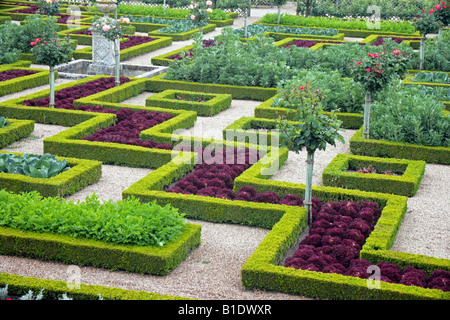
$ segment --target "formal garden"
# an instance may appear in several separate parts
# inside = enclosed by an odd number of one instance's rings
[[[450,300],[449,204],[450,142],[450,2],[440,0],[356,0],[240,1],[130,0],[0,0],[0,300]]]

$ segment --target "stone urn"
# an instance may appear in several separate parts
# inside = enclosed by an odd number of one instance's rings
[[[108,16],[108,15],[116,10],[117,6],[117,0],[97,0],[96,5],[97,9],[103,13],[104,13],[104,16]]]

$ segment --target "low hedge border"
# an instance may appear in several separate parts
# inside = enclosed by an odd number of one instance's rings
[[[420,85],[436,87],[445,87],[450,88],[450,84],[446,83],[428,82],[417,82],[412,80],[415,76],[416,74],[420,72],[435,73],[445,73],[449,75],[450,75],[450,73],[448,72],[435,71],[421,70],[408,70],[408,72],[404,78],[405,79],[401,82],[404,84],[411,85]]]
[[[394,194],[411,197],[415,195],[425,172],[425,167],[426,163],[423,161],[418,161],[399,159],[381,158],[360,156],[344,154],[338,154],[323,171],[322,176],[322,181],[325,186],[330,186],[349,189],[355,189],[365,191]],[[355,170],[358,168],[367,167],[371,164],[380,174],[374,174],[351,172],[346,171],[350,169]],[[394,173],[399,172],[403,174],[399,175],[387,175],[381,173],[381,171],[392,170]]]
[[[336,41],[336,44],[349,42],[349,41],[338,40],[334,39],[327,39],[323,37],[316,36],[306,37],[300,36],[298,37],[288,37],[281,40],[275,42],[274,45],[278,47],[283,47],[295,41],[296,40],[300,40],[319,41],[323,40],[330,41]],[[318,49],[318,45],[321,44],[334,44],[332,43],[318,43],[312,47],[310,48],[313,49]]]
[[[165,295],[143,291],[127,290],[119,288],[114,288],[96,285],[89,285],[81,283],[71,283],[66,281],[45,279],[41,279],[33,277],[27,277],[4,273],[0,273],[0,287],[4,287],[8,284],[8,292],[12,295],[20,296],[26,294],[31,290],[36,294],[42,289],[44,289],[43,293],[44,299],[51,300],[61,298],[63,294],[67,294],[68,297],[77,300],[98,300],[100,295],[102,299],[107,300],[192,300],[179,296]]]
[[[164,33],[157,31],[160,29],[151,31],[148,32],[148,36],[155,37],[169,37],[173,39],[173,41],[185,41],[190,39],[193,38],[194,34],[198,33],[199,32],[199,28],[197,28],[192,30],[184,32],[178,33]],[[203,32],[203,34],[206,34],[215,30],[216,29],[216,25],[210,23],[202,28]]]
[[[168,58],[170,57],[180,53],[189,51],[190,50],[194,47],[193,45],[189,45],[161,55],[159,55],[151,58],[151,63],[154,65],[164,66],[168,66],[173,60]]]
[[[151,52],[164,47],[170,46],[172,43],[172,39],[173,38],[169,37],[151,36],[156,39],[150,42],[134,46],[126,49],[120,50],[120,62],[136,56],[142,55],[146,53]],[[92,60],[92,47],[84,47],[86,48],[79,49],[73,52],[74,59]]]
[[[450,299],[450,293],[432,289],[426,289],[396,284],[383,283],[380,290],[368,289],[367,280],[335,274],[328,274],[284,267],[279,265],[287,251],[295,242],[304,228],[304,218],[292,213],[286,213],[274,226],[252,255],[243,266],[241,270],[242,284],[249,289],[271,290],[317,298],[330,299]],[[370,259],[374,264],[387,257],[386,252],[390,255],[389,261],[394,261],[404,267],[411,265],[417,267],[423,267],[428,272],[441,269],[450,270],[449,260],[432,258],[412,254],[389,251],[395,239],[396,234],[407,209],[407,198],[403,196],[327,187],[313,187],[313,196],[318,197],[322,202],[333,201],[373,201],[382,207],[382,214],[363,247],[361,257]],[[304,184],[300,184],[269,180],[270,176],[261,174],[262,170],[267,169],[274,164],[270,162],[265,164],[258,162],[235,179],[235,191],[244,186],[253,186],[260,192],[270,190],[276,192],[280,195],[293,194],[304,196]],[[286,149],[280,149],[280,154],[271,160],[282,164],[287,158],[288,153]]]
[[[8,124],[5,128],[0,128],[0,149],[14,142],[29,136],[34,130],[34,126],[35,122],[31,120],[21,120],[6,118]]]
[[[339,33],[333,36],[326,36],[314,35],[302,34],[284,33],[274,32],[269,32],[267,31],[262,33],[267,37],[273,38],[276,42],[279,42],[284,40],[293,38],[294,39],[298,39],[300,38],[306,40],[334,40],[339,41],[343,40],[345,36],[343,33]],[[248,38],[240,38],[242,42],[243,41],[255,40],[257,37],[256,35]],[[279,26],[277,25],[270,25],[273,26]]]
[[[251,144],[264,145],[270,145],[273,143],[281,143],[282,137],[276,129],[277,120],[248,117],[241,117],[234,122],[228,126],[223,130],[223,139],[227,140],[232,137],[236,141],[240,141]],[[259,131],[260,128],[269,130],[271,131]],[[275,133],[276,137],[273,137]]]
[[[54,177],[46,179],[33,178],[24,175],[4,173],[0,173],[0,186],[7,191],[16,193],[36,191],[45,197],[61,197],[71,195],[87,186],[100,180],[102,172],[101,162],[88,160],[81,160],[73,158],[65,158],[70,169],[61,173]],[[10,153],[22,156],[22,153],[0,151],[1,154]],[[58,158],[59,162],[64,158]]]
[[[177,240],[160,247],[146,246],[120,245],[99,241],[52,234],[26,231],[10,228],[0,227],[0,255],[10,255],[55,261],[67,264],[75,264],[79,266],[89,266],[115,270],[121,270],[134,273],[160,275],[165,275],[177,267],[187,256],[193,250],[200,244],[201,225],[188,223],[184,227]]]
[[[399,33],[388,31],[364,30],[345,29],[341,29],[333,28],[341,34],[344,34],[344,37],[361,38],[366,38],[371,35],[391,36],[400,37],[421,37],[420,32],[417,31],[413,33]],[[326,28],[308,26],[286,25],[280,24],[275,26],[296,27],[300,28],[319,29],[328,29]],[[258,21],[253,24],[272,25],[272,24],[262,23]],[[289,35],[292,36],[292,34]]]
[[[247,99],[260,101],[264,101],[272,97],[276,94],[277,90],[276,88],[255,87],[246,86],[226,85],[206,83],[193,82],[174,80],[170,80],[164,79],[165,73],[147,79],[147,87],[148,91],[157,92],[163,91],[168,89],[189,91],[222,94],[222,93],[231,94],[233,99]]]
[[[0,16],[0,24],[4,24],[6,21],[10,21],[12,20],[10,16]]]
[[[268,99],[255,108],[255,118],[275,119],[279,117],[284,115],[288,120],[292,120],[295,113],[294,109],[272,107],[273,100],[277,97],[276,93],[274,96]],[[336,112],[332,114],[335,114],[340,121],[342,121],[342,127],[346,129],[357,129],[361,127],[363,123],[363,115],[358,113],[348,113]]]
[[[15,62],[10,64],[6,64],[0,65],[0,67],[2,70],[6,68],[13,67],[17,68],[18,67],[30,68],[32,62],[31,61],[23,60],[19,60]]]
[[[360,128],[352,137],[349,142],[351,152],[356,155],[362,155],[376,157],[396,158],[414,160],[422,160],[428,163],[446,164],[450,164],[450,147],[438,147],[424,146],[405,143],[392,142],[388,141],[371,139],[364,139],[362,136],[362,128]]]
[[[27,89],[36,87],[50,83],[49,82],[49,71],[47,70],[32,68],[26,68],[10,66],[0,68],[0,72],[14,70],[21,70],[36,71],[36,73],[30,75],[19,77],[5,81],[0,82],[0,96],[9,95],[7,94],[15,93]],[[55,78],[57,78],[57,72],[55,72]]]
[[[381,37],[391,36],[389,35],[383,35],[374,34],[367,36],[364,40],[360,41],[361,45],[362,43],[367,44],[372,44],[378,40],[380,36]],[[420,41],[410,40],[405,40],[401,42],[409,45],[415,50],[419,49],[420,45]],[[406,37],[404,38],[417,38],[420,36],[415,37],[410,36]],[[392,37],[397,37],[397,35],[392,35]]]
[[[175,90],[166,90],[151,96],[146,99],[146,106],[182,110],[196,111],[199,116],[213,116],[224,110],[228,109],[231,105],[232,99],[231,95],[227,94],[211,94],[198,92]],[[199,96],[209,98],[205,102],[201,102],[185,100],[175,100],[175,94],[181,94],[189,99],[189,97],[194,97]]]

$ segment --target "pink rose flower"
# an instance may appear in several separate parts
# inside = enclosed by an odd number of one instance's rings
[[[369,71],[372,69],[368,68],[366,70],[367,72],[371,72]]]
[[[357,65],[361,65],[361,61],[359,61],[358,60]]]
[[[439,10],[441,9],[441,5],[436,5],[436,9]]]
[[[373,53],[369,53],[368,55],[369,57],[373,57],[374,56]]]

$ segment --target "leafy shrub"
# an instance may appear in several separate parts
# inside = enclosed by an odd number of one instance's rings
[[[425,46],[424,70],[450,72],[450,31],[443,31],[440,36],[435,36],[432,41],[431,37],[426,39]],[[416,69],[419,64],[419,58],[416,54],[416,58],[414,62],[414,69]]]
[[[371,138],[429,146],[439,146],[450,147],[450,118],[443,115],[444,107],[435,97],[424,92],[420,86],[404,86],[398,81],[379,93],[384,98],[373,101],[371,119]]]
[[[334,46],[329,46],[323,50],[314,50],[293,46],[288,49],[273,46],[273,39],[258,35],[254,41],[248,41],[245,45],[240,41],[240,37],[234,33],[232,28],[225,27],[220,36],[216,37],[216,43],[222,42],[221,46],[202,46],[202,40],[197,37],[191,54],[180,60],[171,62],[165,76],[165,79],[221,84],[248,86],[275,87],[282,80],[289,79],[298,73],[298,69],[314,70],[330,72],[335,70],[343,77],[351,77],[351,64],[353,58],[370,53],[373,47],[360,45],[353,42],[345,43]],[[387,39],[384,45],[386,51],[392,52],[394,47],[411,55],[417,54],[411,48]]]
[[[28,154],[26,153],[22,156],[18,156],[11,153],[0,154],[0,173],[20,174],[35,178],[50,178],[70,169],[67,165],[67,161],[64,159],[60,161],[53,155],[49,154],[39,155]]]
[[[184,214],[179,213],[177,209],[170,206],[161,207],[154,202],[150,203],[142,203],[138,200],[133,198],[116,202],[110,201],[100,202],[96,194],[87,197],[85,201],[74,203],[73,201],[65,202],[58,198],[51,197],[43,198],[36,192],[24,193],[19,195],[0,190],[0,226],[9,227],[21,230],[50,233],[97,240],[112,243],[145,246],[161,246],[176,239],[185,224]]]
[[[324,96],[321,102],[325,111],[335,111],[355,113],[362,113],[362,108],[364,101],[364,90],[362,85],[349,78],[341,78],[339,73],[335,71],[328,72],[301,70],[291,80],[285,81],[281,81],[278,86],[278,96],[273,100],[272,107],[288,108],[290,107],[284,98],[284,93],[289,92],[294,84],[298,83],[299,84],[309,83],[315,88],[317,88],[323,92]]]
[[[0,64],[9,64],[14,63],[18,61],[22,52],[18,47],[17,40],[18,42],[18,36],[20,33],[21,27],[18,25],[7,20],[4,24],[0,25]]]

